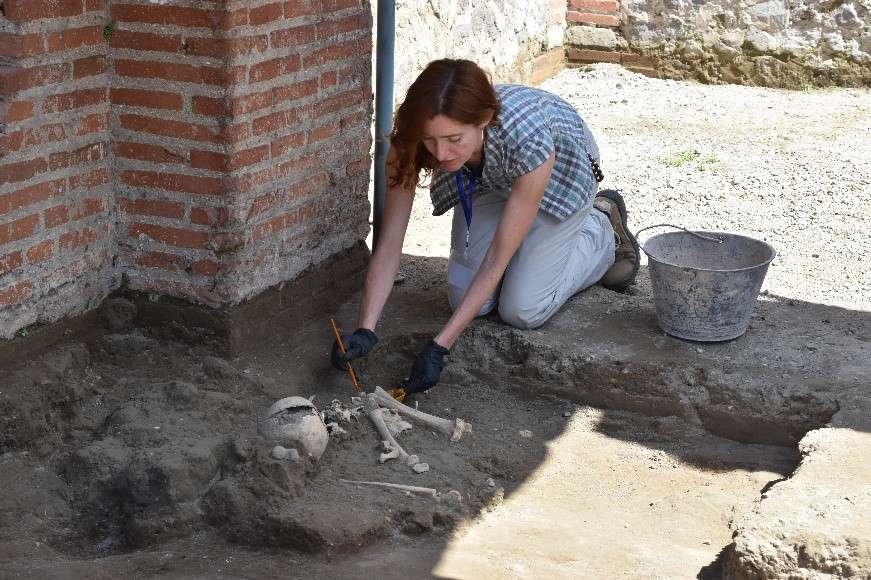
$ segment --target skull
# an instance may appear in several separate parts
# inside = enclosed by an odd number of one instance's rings
[[[318,460],[325,451],[329,438],[328,432],[316,408],[312,402],[305,398],[297,396],[282,398],[274,403],[267,411],[264,417],[258,421],[258,432],[261,436],[274,443],[285,447],[294,448],[301,454],[307,454]]]

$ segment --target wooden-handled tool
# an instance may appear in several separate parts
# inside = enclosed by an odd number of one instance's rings
[[[363,395],[363,390],[360,386],[350,361],[347,361],[347,369],[353,384],[355,392],[359,395]],[[340,333],[336,325],[335,320],[331,318],[330,321],[337,343],[342,354],[346,353],[345,347]]]

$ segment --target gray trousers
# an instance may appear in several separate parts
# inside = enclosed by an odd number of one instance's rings
[[[615,261],[615,240],[613,230],[607,215],[586,206],[562,222],[540,209],[527,236],[509,263],[500,285],[479,312],[479,316],[489,313],[498,305],[498,312],[505,323],[518,328],[536,328],[545,323],[574,294],[598,282]],[[493,238],[507,199],[507,192],[475,197],[468,252],[465,247],[467,225],[461,205],[455,207],[453,213],[451,252],[448,267],[449,301],[452,308],[456,309],[464,297]]]

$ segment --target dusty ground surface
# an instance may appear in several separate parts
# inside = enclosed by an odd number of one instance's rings
[[[632,229],[659,223],[739,232],[769,241],[779,250],[746,336],[728,343],[698,344],[667,337],[656,324],[647,269],[627,296],[594,287],[578,296],[540,331],[516,331],[491,318],[477,321],[455,348],[441,385],[416,401],[424,411],[471,420],[475,430],[457,443],[418,427],[398,439],[432,468],[421,475],[393,463],[378,465],[378,438],[365,416],[334,437],[319,463],[276,461],[256,431],[256,413],[284,395],[303,394],[323,407],[336,397],[350,404],[351,381],[327,367],[330,314],[350,328],[356,315],[354,300],[300,328],[275,323],[275,339],[234,360],[221,359],[207,341],[197,344],[139,331],[131,305],[117,299],[104,309],[104,335],[84,343],[71,335],[63,345],[0,372],[0,578],[405,578],[782,578],[871,577],[871,468],[866,460],[871,427],[868,393],[871,289],[867,267],[871,204],[871,94],[855,90],[792,92],[656,81],[607,66],[567,72],[545,85],[576,103],[600,139],[607,182],[626,191]],[[422,202],[416,208],[399,282],[383,318],[378,349],[358,370],[365,387],[389,386],[406,373],[413,354],[449,315],[444,289],[449,218],[430,218]],[[444,494],[442,500],[341,483],[339,479],[373,480],[433,487]],[[449,490],[459,491],[462,501],[448,501]]]

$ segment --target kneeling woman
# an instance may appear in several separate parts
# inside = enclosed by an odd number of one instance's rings
[[[573,107],[552,93],[516,85],[492,85],[484,71],[471,61],[446,59],[431,62],[411,86],[396,116],[388,161],[388,188],[378,244],[369,265],[356,332],[344,338],[347,350],[344,356],[334,343],[331,361],[342,370],[348,361],[368,354],[377,341],[374,329],[395,281],[415,191],[423,173],[431,175],[431,196],[436,216],[454,207],[451,254],[448,267],[449,300],[454,313],[439,333],[422,349],[403,385],[408,393],[424,391],[438,383],[444,357],[471,320],[497,308],[502,321],[519,328],[536,328],[549,319],[572,295],[596,283],[619,291],[633,282],[638,269],[638,245],[626,227],[626,209],[617,191],[596,192],[601,178],[598,149],[588,127]]]

